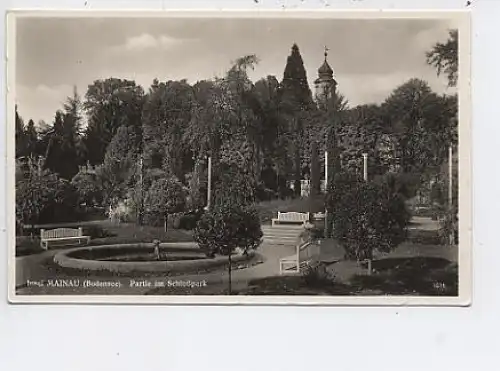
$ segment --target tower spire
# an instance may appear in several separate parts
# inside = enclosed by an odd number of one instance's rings
[[[318,101],[323,101],[335,93],[335,89],[337,84],[334,77],[334,71],[330,66],[327,60],[329,48],[325,44],[324,49],[324,60],[323,64],[319,67],[318,72],[318,77],[315,81],[316,95]]]

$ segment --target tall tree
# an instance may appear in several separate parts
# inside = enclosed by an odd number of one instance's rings
[[[191,121],[195,97],[193,88],[185,81],[168,81],[164,83],[159,83],[150,89],[150,93],[146,97],[143,113],[143,126],[144,154],[145,162],[148,167],[161,168],[165,171],[174,175],[184,182],[184,174],[190,170],[184,167],[185,162],[192,157],[183,142],[183,135]]]
[[[99,164],[103,162],[107,147],[119,127],[124,125],[133,127],[140,138],[142,130],[142,125],[141,121],[144,96],[143,89],[139,86],[134,81],[115,78],[109,78],[105,80],[97,80],[89,87],[85,97],[84,107],[88,117],[88,125],[85,138],[85,145],[87,149],[88,157],[88,161],[94,165]]]
[[[224,164],[235,164],[240,167],[246,167],[253,183],[258,179],[262,167],[263,157],[262,123],[258,116],[261,108],[258,100],[254,94],[254,87],[248,76],[248,71],[259,61],[255,55],[248,55],[237,59],[227,73],[221,78],[217,78],[212,82],[202,82],[195,85],[193,89],[196,95],[196,101],[191,112],[192,116],[190,125],[184,133],[184,137],[190,148],[197,162],[205,161],[205,156],[211,156],[214,176],[214,182],[218,182],[218,174],[222,173]]]
[[[136,140],[136,134],[133,128],[125,126],[121,126],[118,130],[108,146],[104,159],[103,164],[98,166],[96,170],[99,187],[102,191],[102,198],[106,205],[113,205],[121,199],[125,198],[128,190],[132,184],[135,175],[138,175],[138,158],[139,148],[135,146]]]
[[[280,96],[282,104],[282,108],[286,111],[299,111],[310,108],[313,104],[312,94],[308,83],[307,76],[302,57],[297,44],[293,44],[290,55],[288,56],[284,71],[283,78],[280,87]]]
[[[396,88],[386,100],[383,105],[387,119],[390,124],[391,135],[395,140],[402,171],[409,172],[424,173],[433,167],[437,166],[445,159],[446,143],[454,129],[452,128],[453,122],[451,118],[456,112],[453,108],[453,99],[446,97],[441,97],[432,91],[426,82],[418,79],[412,79]]]
[[[82,135],[82,104],[79,96],[75,88],[73,96],[69,97],[64,105],[64,111],[57,111],[55,117],[52,127],[44,133],[44,137],[43,141],[47,143],[45,152],[46,162],[46,166],[61,177],[67,180],[71,180],[78,172],[78,168],[83,162],[85,152]]]
[[[313,133],[308,136],[322,144],[328,154],[328,167],[329,181],[333,180],[334,175],[341,171],[341,159],[343,147],[342,143],[344,139],[345,128],[348,121],[348,102],[343,94],[337,92],[329,97],[325,104],[320,107],[319,116],[315,121],[321,123],[320,128],[312,127]],[[325,161],[323,154],[320,157],[320,161]],[[313,134],[316,133],[316,138]]]
[[[363,166],[362,153],[368,154],[368,168],[370,175],[377,174],[384,174],[388,169],[388,164],[382,160],[386,156],[385,148],[382,144],[388,129],[384,126],[384,117],[383,112],[380,106],[373,104],[371,105],[361,105],[345,111],[344,116],[344,120],[338,131],[340,139],[339,145],[342,156],[342,162],[344,170],[358,172],[360,172]]]
[[[33,157],[39,155],[38,151],[39,147],[38,142],[38,134],[35,125],[34,120],[30,119],[25,129],[25,137],[26,155]]]
[[[25,132],[24,121],[18,112],[18,108],[16,103],[15,110],[15,143],[16,147],[15,150],[16,158],[23,156],[25,156],[26,152],[26,137]]]
[[[74,175],[78,172],[78,164],[76,160],[77,157],[75,145],[69,128],[65,126],[65,116],[63,112],[59,110],[56,113],[52,127],[50,132],[46,134],[48,142],[45,155],[46,160],[45,164],[47,168],[61,177],[67,179],[72,179]]]
[[[287,131],[291,133],[292,141],[291,150],[293,154],[294,170],[294,188],[296,195],[300,195],[300,190],[301,170],[302,166],[301,155],[305,146],[303,142],[304,137],[304,120],[307,115],[307,111],[314,108],[314,104],[311,91],[307,80],[307,76],[297,44],[293,44],[290,56],[288,57],[279,91],[280,107],[281,113],[290,124]]]
[[[259,108],[255,110],[256,114],[261,122],[261,129],[263,150],[264,156],[263,170],[261,177],[264,187],[272,189],[276,191],[283,197],[286,192],[286,185],[287,175],[292,171],[289,153],[292,138],[288,130],[286,121],[280,113],[279,90],[280,85],[278,79],[274,76],[269,76],[256,82],[254,88],[254,94],[259,103]]]
[[[458,79],[458,30],[449,30],[449,37],[445,43],[437,42],[431,50],[426,53],[427,61],[428,63],[436,68],[438,75],[444,73],[448,77],[448,86],[456,86]]]

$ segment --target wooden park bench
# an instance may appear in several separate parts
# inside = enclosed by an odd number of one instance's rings
[[[319,221],[324,220],[326,216],[325,212],[318,212],[313,214],[313,220]]]
[[[318,259],[320,254],[320,246],[317,244],[310,241],[297,244],[296,251],[294,255],[283,258],[279,260],[280,266],[280,275],[287,274],[300,273],[304,268],[310,265]]]
[[[90,236],[84,236],[83,231],[81,227],[77,229],[71,228],[58,228],[49,230],[41,229],[40,232],[41,247],[47,251],[49,242],[77,242],[79,245],[83,240],[88,244],[90,240]]]
[[[272,221],[272,226],[276,225],[274,224],[289,223],[301,224],[303,225],[310,221],[310,214],[309,212],[305,213],[295,212],[279,212],[278,210],[278,213],[277,218],[273,218]]]

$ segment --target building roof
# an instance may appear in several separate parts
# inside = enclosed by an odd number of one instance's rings
[[[333,70],[329,65],[325,57],[325,60],[318,70],[318,74],[321,76],[322,75],[326,75],[333,76]]]
[[[323,63],[318,69],[318,78],[315,82],[326,81],[330,81],[334,79],[333,75],[334,73],[333,69],[332,69],[328,63],[327,58],[328,54],[327,52],[328,50],[325,46],[325,52],[324,54],[325,58]]]

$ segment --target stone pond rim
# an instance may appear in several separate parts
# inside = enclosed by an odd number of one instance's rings
[[[114,256],[126,253],[132,251],[137,252],[144,248],[144,252],[150,253],[154,251],[154,245],[150,243],[141,243],[109,245],[89,246],[73,248],[56,253],[53,259],[54,263],[60,267],[85,271],[120,273],[163,273],[167,272],[174,273],[190,273],[201,270],[211,269],[223,266],[227,264],[228,260],[227,256],[219,256],[212,258],[190,258],[196,253],[203,253],[196,243],[189,242],[185,243],[164,243],[160,244],[161,252],[181,253],[186,252],[186,260],[134,261],[106,261],[81,258],[76,256],[87,253],[92,254],[103,254],[102,257],[107,257],[103,253],[107,252],[112,253],[107,256]],[[236,263],[248,261],[255,256],[255,251],[250,251],[247,255],[239,254],[233,255],[232,262]]]

